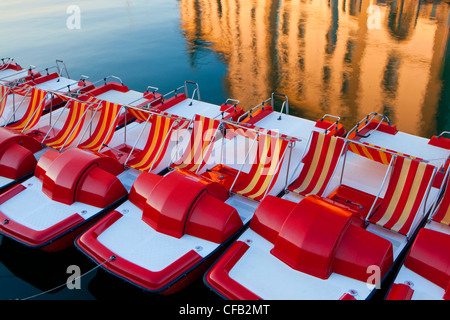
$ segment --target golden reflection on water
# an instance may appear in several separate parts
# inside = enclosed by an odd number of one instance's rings
[[[225,89],[229,97],[240,100],[242,106],[246,109],[258,104],[274,91],[286,94],[289,98],[290,112],[311,119],[316,119],[327,113],[340,116],[348,130],[371,111],[385,114],[402,131],[429,137],[438,130],[436,122],[440,114],[448,112],[448,101],[442,100],[444,90],[450,90],[448,85],[443,87],[449,62],[445,58],[448,54],[450,6],[447,2],[439,1],[399,0],[395,1],[353,0],[180,0],[181,25],[187,44],[189,54],[194,64],[198,50],[208,47],[221,56],[227,67],[227,74],[224,80]]]

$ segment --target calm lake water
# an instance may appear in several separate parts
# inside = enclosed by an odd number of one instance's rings
[[[274,91],[287,94],[291,113],[314,120],[325,114],[339,115],[348,130],[370,112],[384,113],[402,131],[427,137],[450,129],[450,1],[305,0],[184,0],[112,1],[0,0],[0,29],[2,33],[1,57],[12,57],[25,68],[32,64],[40,69],[54,65],[56,58],[65,61],[71,78],[78,79],[82,74],[94,81],[109,75],[119,76],[130,89],[144,91],[149,85],[158,87],[163,94],[190,80],[199,82],[202,100],[219,104],[230,98],[240,100],[243,108],[248,109],[266,99]],[[74,248],[57,254],[45,254],[27,249],[0,237],[0,300],[28,298],[66,282],[68,265],[78,265],[84,273],[95,266]],[[76,299],[149,298],[149,296],[98,269],[82,278],[81,290],[70,290],[65,287],[40,296],[34,299]],[[215,296],[199,282],[177,295],[168,298],[154,297],[150,299],[184,299],[215,300]]]

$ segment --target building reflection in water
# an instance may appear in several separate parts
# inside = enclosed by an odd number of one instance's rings
[[[292,113],[315,120],[326,113],[342,116],[345,127],[350,128],[371,111],[385,114],[403,131],[428,137],[445,130],[450,130],[449,114],[449,30],[450,4],[442,1],[396,0],[388,1],[348,0],[180,0],[181,23],[192,64],[198,63],[198,55],[206,46],[222,57],[228,68],[224,83],[227,96],[240,100],[245,109],[256,105],[275,91],[287,94]]]

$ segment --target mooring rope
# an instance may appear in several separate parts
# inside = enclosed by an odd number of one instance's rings
[[[74,279],[73,280],[73,281],[77,280],[86,275],[90,273],[100,267],[104,264],[110,261],[112,261],[116,259],[116,258],[114,255],[109,258],[96,266],[90,270],[79,276]],[[32,299],[36,297],[50,292],[60,288],[67,285],[67,282],[58,286],[43,292],[21,299],[19,300],[25,300]]]

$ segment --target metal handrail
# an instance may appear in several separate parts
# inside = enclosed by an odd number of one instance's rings
[[[278,138],[283,140],[294,141],[302,141],[302,139],[300,138],[285,135],[285,136],[280,135],[278,136],[273,135],[268,133],[261,130],[259,129],[267,130],[265,129],[260,127],[254,126],[250,127],[246,127],[245,124],[232,121],[228,119],[224,119],[220,121],[224,122],[222,123],[227,123],[233,126],[243,129],[252,131],[259,135],[271,136],[272,137]]]
[[[161,101],[161,104],[163,104],[165,100],[166,100],[169,95],[174,94],[175,98],[177,95],[179,90],[184,89],[186,88],[184,87],[186,86],[182,85],[167,93],[153,100],[152,100],[151,104],[152,104],[158,101]],[[141,106],[141,108],[145,109],[146,108],[151,108],[150,103],[145,106]],[[156,108],[155,110],[157,110]]]
[[[450,136],[450,131],[444,131],[440,133],[437,137],[438,138],[442,137],[444,134],[449,134]]]
[[[384,120],[388,123],[389,127],[391,124],[387,116],[374,112],[369,114],[363,119],[353,128],[347,133],[347,138],[354,130],[356,135],[360,137],[365,138],[369,137],[372,133],[372,132],[376,131],[383,121]],[[378,116],[382,117],[382,119],[375,128],[371,130],[368,134],[364,135],[359,134],[359,131],[364,128],[373,120],[376,116]],[[364,121],[365,123],[364,127],[363,128],[359,128],[359,127]],[[370,116],[370,121],[369,119]]]
[[[2,64],[0,66],[0,70],[6,69],[10,66],[9,65],[14,62],[14,58],[6,57],[2,58],[0,58],[0,59],[2,62]],[[7,64],[5,64],[5,60],[7,60]]]
[[[28,73],[27,75],[13,80],[6,83],[9,84],[7,85],[13,86],[17,85],[20,81],[28,76]],[[25,72],[30,72],[32,76],[34,75],[31,71],[35,69],[36,67],[32,65],[29,65],[31,66],[27,69],[24,69],[16,73],[16,75],[19,74],[21,74]],[[9,76],[5,76],[1,78],[0,79],[1,80],[11,77],[13,75],[7,75]],[[39,71],[35,72],[37,73],[41,72]],[[41,71],[43,71],[42,69]]]
[[[331,130],[331,129],[334,125],[336,130],[339,127],[337,126],[341,118],[338,116],[333,115],[329,114],[325,114],[319,121],[323,121],[326,117],[329,117],[337,119],[336,121],[327,128],[325,130],[325,134],[327,134],[329,130],[330,132]]]
[[[60,60],[56,60],[56,69],[57,67],[59,77],[61,77],[63,70],[64,69],[65,72],[68,79],[69,78],[70,80],[70,77],[66,66],[64,62],[65,61]],[[60,64],[64,65],[62,70],[59,65]]]
[[[245,119],[248,114],[252,119],[252,114],[254,110],[260,107],[262,107],[262,110],[264,110],[264,106],[267,102],[272,100],[272,98],[268,98],[259,104],[255,106],[248,111],[246,112],[238,118],[237,122],[239,122],[240,123],[242,119]]]
[[[155,95],[156,91],[160,90],[159,89],[159,88],[151,86],[148,86],[142,97],[139,98],[127,104],[126,106],[130,106],[138,101],[145,99],[149,96],[151,95]],[[155,103],[153,102],[158,100],[155,99],[153,99],[147,106],[151,103]],[[155,89],[154,90],[150,92],[149,88]]]
[[[198,83],[193,81],[187,80],[184,82],[185,92],[186,97],[188,97],[188,91],[187,84],[192,84],[196,86],[196,90],[195,88],[192,94],[190,106],[193,103],[195,94],[197,93],[197,98],[200,102],[201,100],[200,95],[200,91]]]
[[[15,115],[18,110],[19,110],[22,105],[23,102],[31,90],[33,88],[29,88],[26,93],[22,98],[16,110],[15,107],[14,103],[13,106],[14,110],[15,109],[13,112],[7,120],[6,123],[6,125],[10,123],[11,119],[14,117],[15,120]]]
[[[222,111],[216,116],[212,119],[215,119],[219,117],[220,116],[222,116],[222,119],[224,119],[224,114],[230,110],[230,109],[234,108],[235,112],[237,111],[236,109],[237,105],[241,102],[238,100],[229,98],[225,101],[224,105],[228,105],[229,103],[229,101],[234,102],[236,102],[228,108]]]
[[[274,95],[275,95],[286,98],[282,105],[280,112],[280,116],[279,116],[278,120],[281,120],[281,115],[283,112],[284,107],[286,107],[286,114],[289,114],[289,108],[288,97],[285,95],[280,93],[274,92],[272,94],[272,100],[271,105],[272,103],[272,109],[274,109]]]

